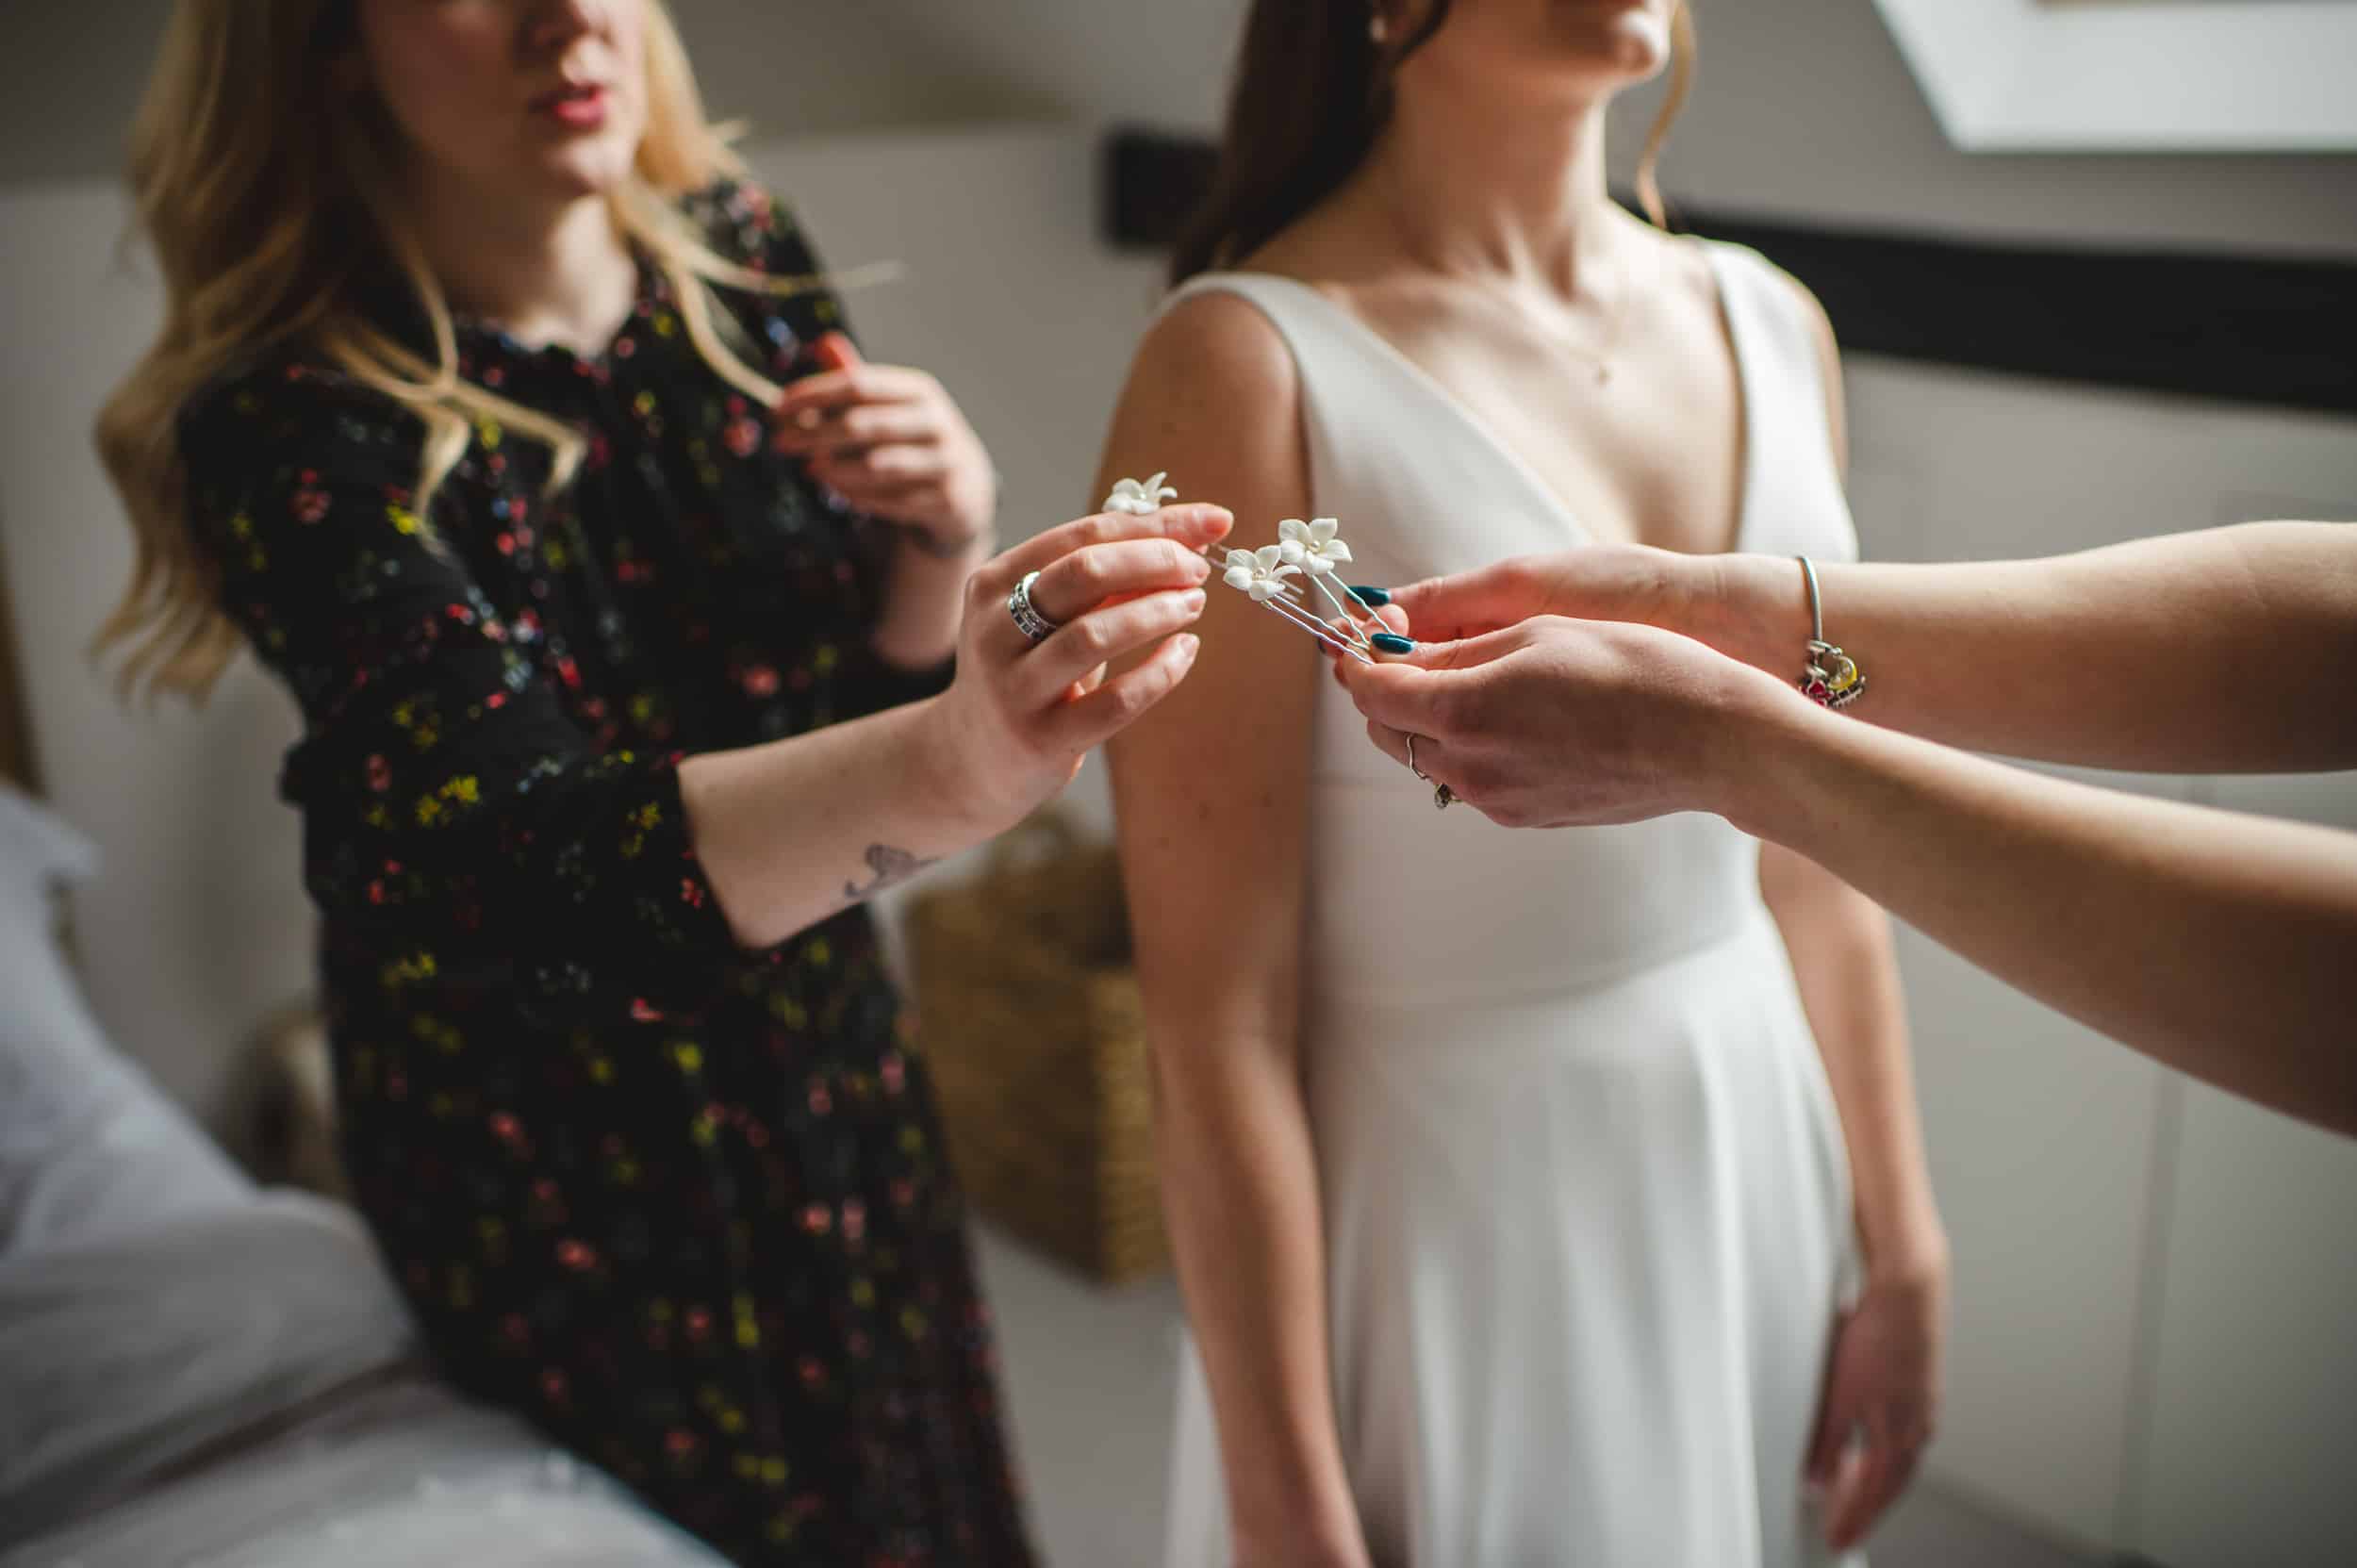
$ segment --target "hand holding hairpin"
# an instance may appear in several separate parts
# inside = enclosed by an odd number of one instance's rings
[[[1279,523],[1279,542],[1254,550],[1228,549],[1220,559],[1224,582],[1267,609],[1294,622],[1332,651],[1373,664],[1378,655],[1406,652],[1406,640],[1391,632],[1357,590],[1344,584],[1339,595],[1332,585],[1337,565],[1352,560],[1349,545],[1340,537],[1337,519],[1285,520]],[[1145,481],[1119,479],[1102,506],[1107,512],[1146,513],[1176,498],[1176,490],[1162,483],[1168,475],[1159,472]],[[1340,622],[1330,622],[1305,607],[1300,584],[1311,585],[1339,614]]]

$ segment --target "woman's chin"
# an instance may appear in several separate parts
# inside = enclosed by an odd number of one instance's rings
[[[1633,10],[1616,18],[1612,32],[1617,56],[1616,64],[1632,74],[1651,75],[1667,66],[1673,52],[1669,20],[1649,10]]]
[[[566,147],[553,150],[543,164],[542,173],[549,185],[565,197],[576,197],[606,194],[619,188],[629,177],[635,163],[635,149],[627,146],[600,144]]]
[[[1557,12],[1558,60],[1584,77],[1609,78],[1624,86],[1650,78],[1666,67],[1673,54],[1670,20],[1648,7],[1632,7],[1608,12],[1602,8],[1577,8]]]

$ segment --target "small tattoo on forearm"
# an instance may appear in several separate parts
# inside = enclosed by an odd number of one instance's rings
[[[909,879],[937,862],[918,857],[903,849],[880,844],[868,846],[864,859],[872,875],[865,886],[847,882],[844,888],[844,898],[849,902],[858,902]]]

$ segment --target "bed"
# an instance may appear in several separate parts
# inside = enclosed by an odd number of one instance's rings
[[[394,1568],[438,1560],[539,1568],[713,1568],[721,1560],[642,1509],[617,1484],[555,1450],[519,1420],[470,1403],[437,1382],[420,1360],[408,1318],[354,1213],[314,1194],[257,1186],[99,1027],[81,994],[56,920],[59,887],[104,872],[94,845],[34,794],[35,771],[0,582],[0,1568]]]

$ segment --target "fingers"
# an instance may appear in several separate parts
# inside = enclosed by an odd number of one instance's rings
[[[972,591],[981,596],[1003,599],[1022,577],[1032,570],[1043,570],[1060,558],[1086,547],[1132,539],[1167,537],[1193,551],[1207,547],[1226,536],[1233,519],[1225,508],[1198,503],[1168,506],[1147,515],[1100,514],[1058,525],[988,561],[973,574]]]
[[[1517,628],[1508,628],[1480,637],[1447,644],[1418,644],[1414,652],[1369,666],[1346,659],[1340,662],[1341,680],[1363,716],[1392,727],[1423,734],[1455,735],[1460,718],[1456,706],[1464,674],[1518,650],[1525,640]]]
[[[1446,782],[1454,785],[1462,780],[1461,760],[1440,737],[1421,732],[1405,732],[1370,720],[1366,728],[1371,742],[1399,766],[1418,774],[1424,781],[1435,784]]]
[[[1425,734],[1440,734],[1447,728],[1443,721],[1447,700],[1443,679],[1411,665],[1360,664],[1353,659],[1342,659],[1340,667],[1343,685],[1364,718],[1385,728]]]
[[[840,330],[832,330],[822,334],[811,343],[808,351],[811,358],[825,370],[835,371],[851,369],[866,362],[850,338]]]
[[[1047,705],[1102,667],[1187,627],[1201,617],[1206,601],[1204,589],[1198,587],[1155,593],[1116,605],[1092,610],[1063,626],[1016,661],[1012,676],[1014,702],[1026,712]]]
[[[864,364],[798,379],[784,388],[774,408],[777,423],[789,429],[814,425],[828,416],[854,404],[915,403],[931,397],[938,388],[938,383],[927,373],[907,368]]]
[[[1818,1420],[1804,1468],[1805,1480],[1810,1486],[1821,1490],[1831,1486],[1843,1453],[1849,1445],[1857,1419],[1838,1350],[1851,1315],[1845,1312],[1835,1326],[1832,1341],[1838,1352],[1829,1360]]]
[[[1512,625],[1532,616],[1549,613],[1548,596],[1540,561],[1519,557],[1465,573],[1427,580],[1390,591],[1393,604],[1404,613],[1421,638],[1437,641],[1455,641]]]
[[[772,437],[772,449],[789,455],[817,455],[894,444],[925,444],[940,441],[947,432],[940,410],[918,403],[849,405],[829,410],[813,407],[799,412],[795,420],[781,422]]]
[[[1212,568],[1206,558],[1168,538],[1139,538],[1091,546],[1059,557],[1041,569],[1030,594],[1032,605],[1052,622],[1065,623],[1112,600],[1164,589],[1198,587],[1205,584]]]
[[[1826,1530],[1828,1544],[1837,1551],[1847,1551],[1864,1540],[1884,1512],[1910,1483],[1922,1450],[1919,1442],[1902,1440],[1878,1423],[1871,1426],[1868,1440],[1851,1481],[1835,1501]]]
[[[1103,743],[1129,726],[1173,691],[1195,663],[1200,639],[1191,632],[1170,636],[1151,656],[1087,694],[1070,701],[1047,716],[1046,737],[1077,754]]]
[[[952,454],[937,444],[882,446],[855,454],[837,454],[814,456],[809,463],[811,474],[851,500],[861,492],[905,490],[922,486],[942,484],[954,467]]]

